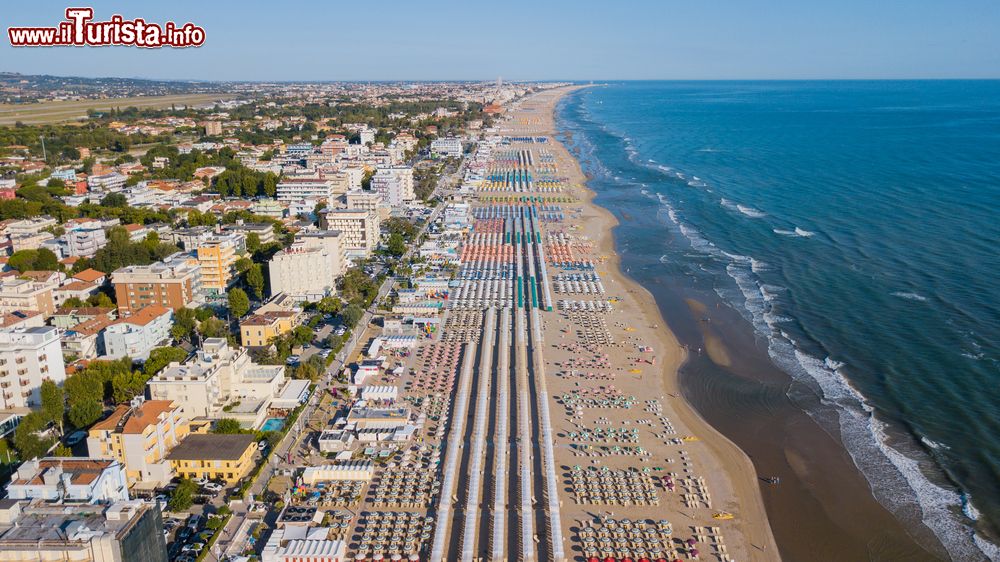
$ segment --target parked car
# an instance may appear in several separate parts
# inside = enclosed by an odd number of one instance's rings
[[[201,487],[207,491],[216,493],[221,492],[224,488],[223,486],[217,483],[210,482]]]
[[[298,355],[290,355],[286,360],[286,364],[289,365],[295,365],[299,363],[300,361],[300,356]]]
[[[66,439],[66,445],[73,446],[85,439],[88,435],[86,431],[81,430],[71,433]]]

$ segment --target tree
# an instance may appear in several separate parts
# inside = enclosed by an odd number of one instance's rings
[[[102,198],[100,201],[100,205],[106,207],[128,207],[128,202],[126,197],[123,193],[110,193]]]
[[[62,433],[62,427],[65,414],[65,394],[62,388],[52,381],[47,379],[42,381],[40,388],[40,393],[41,411],[46,420],[57,425]]]
[[[222,337],[226,335],[227,331],[225,323],[219,318],[212,317],[205,320],[199,326],[199,331],[203,337]]]
[[[88,304],[95,307],[106,308],[114,308],[115,304],[108,294],[103,292],[98,292],[87,299]]]
[[[357,305],[352,303],[342,312],[342,317],[346,326],[353,328],[361,318],[364,312],[362,308]]]
[[[250,310],[250,302],[246,292],[239,288],[235,288],[228,292],[228,303],[230,311],[234,317],[239,318],[243,317]]]
[[[198,490],[197,486],[194,482],[187,478],[183,478],[171,494],[167,506],[168,510],[174,512],[184,511],[190,508],[193,504],[194,496]]]
[[[171,328],[171,336],[176,340],[180,340],[189,338],[197,326],[196,312],[188,308],[180,308],[174,312],[174,324]]]
[[[242,274],[248,271],[253,264],[252,259],[245,257],[241,257],[234,262],[234,268],[238,274]]]
[[[118,373],[113,376],[111,380],[112,388],[112,398],[115,403],[124,403],[129,401],[136,396],[143,394],[147,379],[141,372],[129,372],[127,373]]]
[[[57,457],[73,457],[74,455],[73,451],[68,447],[62,444],[58,444],[52,452],[52,456]]]
[[[240,424],[237,420],[230,418],[222,418],[217,421],[213,427],[212,432],[218,434],[239,434],[244,432]]]
[[[47,424],[44,414],[38,411],[33,411],[23,417],[14,433],[13,440],[14,447],[18,450],[21,458],[26,460],[43,456],[51,446],[54,440],[50,438],[43,438],[40,434]]]
[[[252,254],[259,250],[261,246],[261,241],[259,235],[255,232],[249,232],[246,237],[246,250]]]
[[[338,297],[325,297],[317,303],[316,308],[318,311],[326,314],[336,314],[342,309],[342,303]]]
[[[8,266],[22,273],[28,271],[36,270],[45,271],[61,271],[63,267],[59,263],[58,257],[50,250],[46,248],[20,250],[11,255],[8,259]]]
[[[259,300],[259,299],[263,298],[265,281],[263,274],[261,264],[253,263],[247,271],[246,276],[246,281],[252,290],[255,298]]]
[[[402,256],[406,251],[406,243],[402,235],[398,232],[394,232],[389,237],[387,245],[387,250],[389,254],[398,257]]]
[[[68,413],[68,419],[73,426],[79,428],[84,428],[89,426],[102,417],[103,413],[103,406],[98,402],[87,401],[71,405]]]
[[[173,362],[180,362],[187,358],[187,352],[178,347],[159,347],[151,350],[149,356],[143,366],[143,371],[146,377],[152,377],[162,369]]]

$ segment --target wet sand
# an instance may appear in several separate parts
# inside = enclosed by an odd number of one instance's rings
[[[601,237],[602,248],[615,259],[614,275],[637,288],[633,291],[646,314],[665,319],[670,330],[657,330],[663,342],[693,350],[676,375],[676,369],[664,369],[664,384],[672,394],[678,388],[684,400],[674,400],[674,406],[681,412],[693,407],[686,415],[700,422],[702,418],[723,434],[712,447],[729,473],[736,471],[736,496],[751,505],[762,500],[782,560],[927,560],[945,557],[945,553],[930,531],[916,524],[905,526],[875,500],[869,485],[835,435],[830,435],[802,410],[817,399],[770,363],[765,342],[758,341],[749,325],[713,293],[700,292],[673,281],[657,278],[642,288],[621,273],[621,266],[637,272],[650,265],[626,254],[618,256],[611,230],[617,223],[613,215],[587,200],[608,235]],[[765,484],[756,474],[780,477],[780,485]],[[733,443],[743,450],[733,454]]]

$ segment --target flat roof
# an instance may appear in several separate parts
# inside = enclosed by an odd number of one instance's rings
[[[255,441],[255,436],[248,434],[190,434],[168,454],[167,460],[239,460],[244,453]]]

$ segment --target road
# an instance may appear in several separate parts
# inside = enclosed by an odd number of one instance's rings
[[[335,374],[343,369],[346,359],[352,356],[358,343],[366,340],[369,326],[376,313],[379,304],[383,303],[393,287],[395,280],[394,276],[388,276],[381,285],[376,296],[357,324],[363,329],[353,330],[350,338],[328,368],[326,377],[321,377],[306,406],[298,417],[294,426],[289,429],[277,445],[268,462],[269,466],[261,471],[250,487],[250,493],[255,497],[261,494],[276,470],[300,466],[295,460],[306,460],[300,449],[306,423],[315,413],[321,398],[331,385]],[[230,505],[234,515],[223,530],[221,536],[206,559],[212,562],[223,560],[230,555],[239,554],[234,550],[245,542],[243,535],[248,531],[249,525],[245,524],[249,516],[247,504],[233,501]],[[435,207],[399,261],[406,262],[413,254],[430,224],[435,223],[446,206],[442,203]],[[442,177],[435,188],[432,197],[442,190],[443,184],[451,184],[464,173],[465,163],[464,159],[454,174]],[[294,452],[290,463],[286,462],[290,451]],[[381,274],[381,269],[375,275]]]

